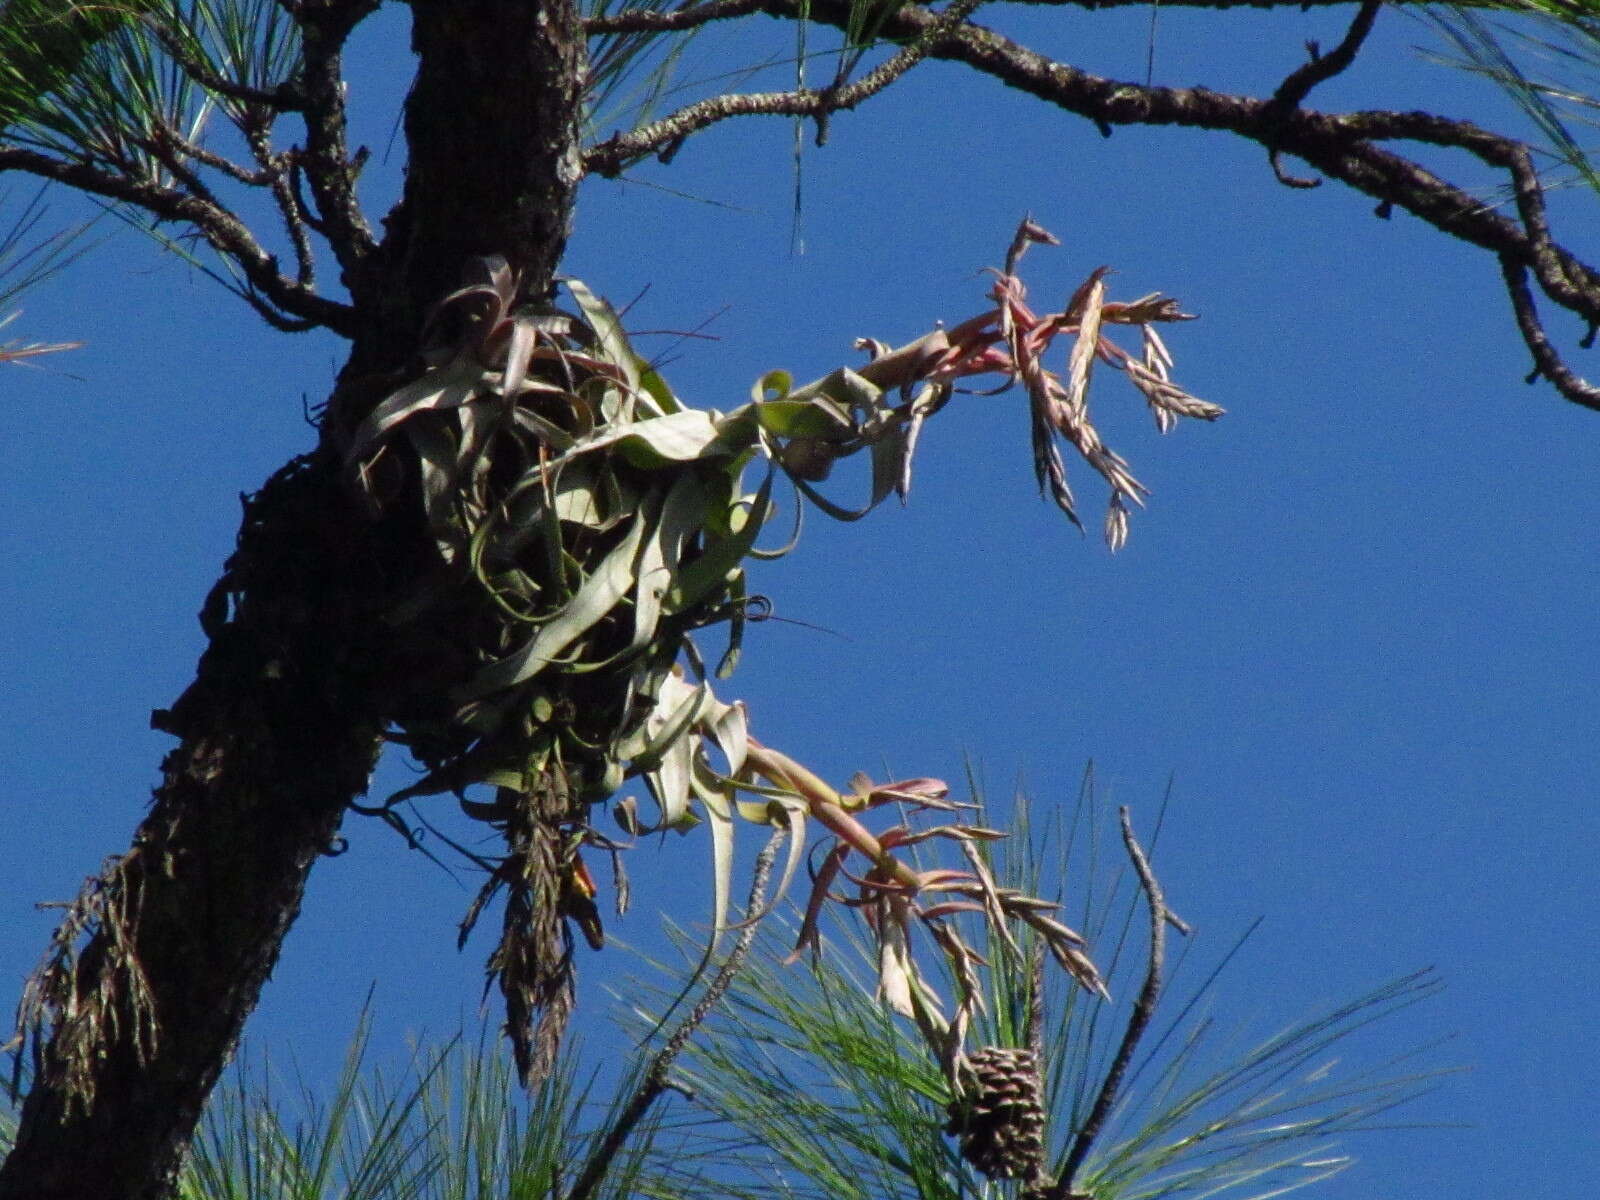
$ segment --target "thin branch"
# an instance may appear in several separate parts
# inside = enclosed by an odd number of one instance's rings
[[[242,130],[254,156],[267,176],[275,203],[294,249],[298,266],[297,279],[302,286],[312,289],[315,285],[315,258],[308,230],[305,211],[300,198],[290,179],[290,166],[296,158],[293,151],[281,154],[275,153],[271,146],[271,122],[267,120],[252,120],[243,126]]]
[[[1535,303],[1527,284],[1527,268],[1503,255],[1500,262],[1503,277],[1519,330],[1534,360],[1534,370],[1528,379],[1530,383],[1541,376],[1550,381],[1565,398],[1584,407],[1600,412],[1600,388],[1590,384],[1569,369],[1551,345],[1539,318]]]
[[[209,150],[185,137],[162,117],[155,117],[152,126],[152,137],[137,142],[171,169],[168,157],[174,150],[180,159],[191,159],[215,170],[244,185],[261,188],[271,186],[272,172],[269,164],[261,163],[259,169],[253,170],[222,155]]]
[[[358,306],[366,299],[362,267],[377,245],[373,232],[360,207],[355,186],[365,155],[350,156],[347,145],[347,121],[341,51],[355,26],[378,7],[379,0],[306,0],[287,8],[300,28],[303,57],[301,79],[305,97],[306,147],[299,159],[320,217],[320,226]]]
[[[228,78],[214,71],[209,64],[197,56],[167,27],[159,22],[147,22],[148,27],[168,55],[192,81],[210,93],[248,105],[261,107],[276,112],[299,112],[304,110],[306,101],[303,90],[295,80],[286,80],[269,89],[257,88]]]
[[[1275,177],[1280,184],[1293,189],[1307,190],[1320,187],[1322,182],[1321,178],[1301,176],[1292,173],[1283,165],[1283,151],[1277,147],[1268,147],[1269,165]]]
[[[237,267],[254,294],[241,293],[266,316],[271,305],[277,310],[274,321],[280,328],[298,329],[322,326],[347,337],[354,336],[354,308],[319,295],[280,273],[276,257],[262,248],[246,225],[232,212],[215,201],[148,179],[115,173],[87,163],[64,161],[25,147],[0,147],[0,172],[19,171],[136,208],[161,221],[175,221],[192,227],[211,247]]]
[[[1340,44],[1330,54],[1322,55],[1316,42],[1307,43],[1310,59],[1289,75],[1274,93],[1273,103],[1287,110],[1298,109],[1314,87],[1344,71],[1350,66],[1372,28],[1384,0],[1363,0],[1361,7]]]
[[[1149,949],[1145,978],[1116,1053],[1102,1080],[1093,1108],[1074,1140],[1060,1176],[1053,1187],[1045,1193],[1049,1200],[1069,1200],[1075,1176],[1103,1128],[1139,1042],[1153,1017],[1160,999],[1165,950],[1165,935],[1168,924],[1187,935],[1190,928],[1167,907],[1164,894],[1145,853],[1133,833],[1129,809],[1125,805],[1119,812],[1124,845],[1137,874],[1148,904],[1150,915]]]
[[[707,0],[703,2],[668,11],[645,9],[624,9],[614,13],[587,17],[582,23],[585,34],[590,36],[619,33],[641,33],[678,31],[697,27],[717,20],[738,18],[760,11],[762,0]]]
[[[849,110],[882,91],[927,57],[937,37],[961,24],[984,0],[954,0],[938,14],[929,14],[929,24],[889,59],[853,83],[839,83],[820,89],[804,88],[783,92],[732,94],[716,96],[691,104],[664,118],[624,134],[618,134],[590,149],[584,156],[585,170],[590,173],[613,177],[635,161],[653,153],[668,160],[688,137],[715,123],[737,116],[776,115],[807,117],[822,121],[841,110]]]
[[[668,1076],[672,1065],[693,1035],[732,984],[750,950],[760,924],[759,920],[747,920],[734,946],[698,1002],[674,1030],[663,1047],[656,1053],[627,1105],[590,1156],[564,1200],[592,1200],[623,1145],[657,1099],[673,1086]],[[774,831],[756,859],[746,906],[747,919],[764,911],[766,886],[778,850],[789,831],[782,825]]]
[[[191,196],[219,211],[228,211],[187,160],[191,158],[249,186],[269,188],[282,210],[286,199],[290,207],[285,210],[288,231],[297,259],[297,285],[310,291],[315,287],[314,257],[303,227],[294,219],[293,196],[289,195],[282,165],[276,161],[262,140],[266,134],[259,125],[245,131],[261,170],[252,172],[191,142],[162,120],[158,119],[149,138],[139,138],[136,142],[164,166]],[[281,331],[304,331],[312,327],[299,320],[287,321],[253,298],[249,291],[224,282]]]
[[[294,199],[297,213],[308,228],[326,238],[326,228],[323,222],[313,213],[304,196],[303,179],[304,173],[300,167],[299,155],[291,153],[288,162],[289,183]]]
[[[1313,88],[1347,69],[1354,61],[1356,55],[1371,30],[1383,0],[1363,0],[1362,5],[1341,43],[1327,56],[1322,55],[1318,44],[1313,41],[1307,43],[1308,61],[1287,76],[1274,93],[1271,103],[1280,116],[1297,110]],[[1308,189],[1320,186],[1322,180],[1294,175],[1284,167],[1281,147],[1268,145],[1269,166],[1280,183],[1290,188]]]
[[[1173,125],[1229,132],[1259,144],[1277,155],[1292,154],[1322,173],[1378,200],[1383,213],[1402,207],[1443,232],[1531,270],[1545,296],[1593,326],[1600,325],[1600,273],[1551,238],[1543,225],[1542,204],[1523,143],[1484,131],[1472,124],[1427,113],[1372,111],[1332,114],[1296,107],[1287,110],[1274,98],[1256,98],[1192,89],[1143,86],[1104,78],[1053,60],[980,25],[967,22],[935,29],[941,18],[920,4],[906,3],[884,18],[879,35],[897,40],[927,39],[929,56],[962,63],[1001,82],[1085,118],[1107,133],[1115,125]],[[1507,173],[1518,191],[1520,221],[1505,215],[1411,160],[1372,143],[1402,139],[1460,148]],[[853,9],[848,0],[763,0],[763,12],[788,20],[807,19],[846,29]],[[1593,388],[1565,367],[1556,350],[1543,340],[1541,371],[1568,399],[1588,407]],[[1288,96],[1319,78],[1296,72],[1279,91]],[[1360,29],[1354,25],[1344,41],[1354,48]],[[1512,301],[1522,313],[1527,308],[1514,293]]]
[[[763,0],[708,0],[665,12],[649,9],[623,9],[611,14],[587,18],[584,23],[586,32],[593,34],[668,31],[691,28],[716,20],[740,17],[763,9]],[[1167,8],[1191,8],[1220,11],[1245,9],[1263,11],[1291,8],[1301,11],[1349,6],[1354,0],[1162,0],[1161,6]],[[1130,7],[1148,7],[1151,0],[1011,0],[1017,4],[1031,7],[1080,8],[1092,11]],[[1416,9],[1432,0],[1390,0],[1394,5]],[[1494,0],[1464,0],[1464,7],[1494,8]]]

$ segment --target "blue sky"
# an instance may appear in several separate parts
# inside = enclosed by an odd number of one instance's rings
[[[1083,122],[936,63],[834,125],[829,146],[804,152],[802,253],[793,252],[792,129],[778,120],[726,125],[690,142],[671,166],[585,186],[566,269],[621,303],[648,286],[630,319],[640,329],[706,328],[719,339],[679,345],[668,373],[680,394],[714,408],[738,405],[759,373],[782,365],[807,380],[851,360],[856,336],[899,342],[976,312],[1019,216],[1029,211],[1064,243],[1031,253],[1024,271],[1040,304],[1063,298],[1091,268],[1109,263],[1113,299],[1166,291],[1202,318],[1171,332],[1179,382],[1230,410],[1221,422],[1157,437],[1132,389],[1102,377],[1094,401],[1104,432],[1154,494],[1115,558],[1036,497],[1022,397],[959,398],[929,427],[910,504],[844,527],[812,512],[799,551],[754,576],[790,623],[757,627],[725,696],[748,700],[755,732],[841,780],[855,770],[960,777],[973,761],[999,808],[1020,782],[1039,804],[1067,803],[1091,758],[1104,794],[1151,822],[1170,776],[1174,799],[1157,861],[1171,902],[1218,952],[1259,915],[1266,921],[1220,984],[1218,1017],[1265,1031],[1417,967],[1436,965],[1448,989],[1368,1042],[1375,1057],[1451,1034],[1440,1061],[1471,1068],[1416,1107],[1415,1119],[1467,1127],[1376,1135],[1353,1147],[1363,1163],[1320,1191],[1326,1197],[1576,1196],[1595,1188],[1600,1061],[1589,1044],[1600,981],[1593,959],[1600,754],[1597,418],[1533,386],[1491,258],[1332,185],[1304,193],[1276,185],[1260,152],[1216,134],[1125,128],[1107,141]],[[301,408],[324,397],[342,354],[332,336],[272,334],[221,290],[124,232],[25,302],[24,336],[89,342],[41,370],[6,371],[0,573],[0,750],[9,869],[0,899],[0,966],[9,995],[38,957],[53,922],[33,902],[67,899],[104,856],[124,849],[169,741],[146,723],[187,684],[202,641],[193,615],[233,542],[239,495],[312,441]],[[475,1018],[486,940],[455,953],[454,928],[469,895],[374,822],[350,821],[351,853],[322,864],[248,1039],[320,1076],[335,1064],[374,984],[378,1053],[400,1055],[408,1031],[448,1032]],[[1261,93],[1299,62],[1306,37],[1337,41],[1340,15],[1161,13],[1156,79]],[[1358,66],[1313,96],[1318,107],[1434,107],[1516,127],[1494,93],[1416,56],[1426,27],[1388,11]],[[999,11],[995,22],[1090,69],[1142,80],[1150,13]],[[649,945],[658,909],[694,922],[710,907],[702,839],[635,850],[639,903],[617,934]],[[352,73],[366,141],[382,156],[405,58],[402,15],[390,11],[360,41]],[[709,75],[756,56],[768,27],[697,44],[685,73]],[[1595,258],[1593,196],[1556,205],[1578,249]],[[580,963],[591,986],[633,967],[610,950]],[[375,166],[368,198],[377,212],[394,187],[396,162]],[[1102,495],[1082,469],[1072,475],[1093,531]],[[1464,161],[1435,159],[1458,178],[1477,183]]]

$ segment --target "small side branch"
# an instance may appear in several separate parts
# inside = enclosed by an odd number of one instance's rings
[[[247,123],[243,131],[252,151],[267,181],[296,255],[298,283],[309,288],[315,286],[315,260],[303,205],[291,179],[291,167],[295,159],[294,152],[276,153],[272,150],[270,122]]]
[[[364,154],[350,155],[347,143],[347,120],[341,50],[354,27],[378,7],[379,0],[324,0],[323,4],[305,0],[290,9],[300,29],[303,48],[302,86],[305,100],[306,148],[298,158],[319,215],[318,227],[328,242],[358,305],[364,301],[362,268],[377,241],[357,199],[356,182],[364,162]]]
[[[321,325],[347,337],[354,333],[354,310],[349,306],[326,298],[281,273],[276,257],[266,251],[238,216],[211,198],[187,190],[117,173],[86,163],[65,161],[25,147],[4,147],[0,149],[0,172],[20,171],[137,208],[160,221],[179,222],[196,230],[217,252],[237,267],[249,289],[241,294],[279,328],[303,329]]]
[[[1151,867],[1145,852],[1135,837],[1128,807],[1121,807],[1120,816],[1123,841],[1146,898],[1150,917],[1149,950],[1145,978],[1116,1054],[1105,1075],[1091,1112],[1074,1140],[1059,1179],[1045,1194],[1050,1200],[1069,1200],[1074,1178],[1102,1130],[1138,1045],[1155,1013],[1161,995],[1167,925],[1187,935],[1190,928],[1168,908],[1162,889]]]
[[[850,110],[886,88],[927,57],[936,39],[961,24],[984,0],[954,0],[938,14],[931,14],[927,29],[887,60],[858,80],[818,89],[805,88],[782,92],[719,95],[691,104],[664,118],[624,134],[618,134],[590,149],[583,158],[587,173],[612,177],[639,159],[655,153],[668,160],[688,137],[720,121],[739,116],[774,115],[805,117],[822,121],[839,111]]]
[[[1315,87],[1347,69],[1351,65],[1373,26],[1383,0],[1365,0],[1340,44],[1324,56],[1315,42],[1307,44],[1310,60],[1290,74],[1273,94],[1272,102],[1287,110],[1298,108]]]
[[[1347,69],[1353,62],[1372,27],[1383,0],[1364,0],[1345,37],[1331,53],[1323,56],[1316,42],[1307,42],[1308,61],[1284,79],[1269,102],[1269,107],[1280,119],[1297,110],[1313,88]],[[1290,188],[1308,189],[1320,186],[1322,180],[1293,175],[1284,167],[1282,147],[1270,142],[1267,147],[1269,164],[1278,182]]]
[[[1512,304],[1517,326],[1534,360],[1534,370],[1527,379],[1530,383],[1542,376],[1553,384],[1564,398],[1587,408],[1600,412],[1600,388],[1589,383],[1571,370],[1552,346],[1539,318],[1534,299],[1528,286],[1526,267],[1503,254],[1500,260],[1502,276]]]
[[[760,922],[757,918],[765,909],[766,887],[776,855],[788,832],[787,827],[776,828],[756,859],[746,906],[747,919],[734,946],[698,1002],[674,1030],[663,1047],[656,1053],[629,1102],[590,1157],[564,1200],[592,1200],[626,1141],[657,1099],[672,1086],[669,1076],[672,1065],[697,1030],[734,981],[754,941]]]
[[[218,73],[167,27],[159,22],[148,22],[148,26],[167,54],[191,80],[209,93],[247,105],[278,113],[303,111],[305,104],[304,93],[295,80],[284,81],[271,88],[257,88],[228,78]]]
[[[1144,86],[1105,78],[1051,59],[988,28],[966,21],[935,30],[936,14],[913,1],[901,5],[883,20],[881,36],[899,40],[927,39],[929,56],[956,62],[1107,129],[1120,125],[1174,126],[1227,132],[1265,147],[1284,182],[1308,184],[1284,175],[1279,157],[1292,154],[1321,173],[1377,200],[1383,215],[1402,208],[1443,232],[1530,271],[1544,297],[1579,316],[1591,328],[1600,327],[1600,273],[1551,236],[1544,214],[1542,192],[1522,142],[1483,130],[1467,121],[1420,112],[1363,111],[1325,114],[1293,103],[1346,65],[1358,50],[1379,6],[1368,0],[1338,49],[1291,74],[1270,98],[1215,93],[1205,89]],[[1502,213],[1418,163],[1375,143],[1407,140],[1462,149],[1507,174],[1519,206],[1515,217]],[[1543,374],[1570,400],[1591,408],[1595,389],[1564,366],[1542,331],[1530,343]],[[763,12],[848,28],[853,8],[847,0],[762,0]],[[1526,339],[1537,327],[1525,289],[1510,294]],[[1218,0],[1194,0],[1202,6],[1225,6]]]
[[[760,11],[762,0],[706,0],[706,2],[666,11],[646,9],[624,9],[615,13],[588,17],[583,20],[584,33],[591,36],[606,34],[668,32],[695,28],[717,20],[738,18]]]

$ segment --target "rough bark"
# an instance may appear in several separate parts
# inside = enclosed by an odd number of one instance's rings
[[[404,117],[408,151],[405,191],[400,204],[385,220],[386,237],[372,267],[383,277],[364,316],[367,346],[358,346],[358,362],[374,353],[381,368],[411,352],[427,306],[460,285],[462,265],[476,255],[499,254],[521,270],[528,293],[547,292],[568,233],[573,197],[582,172],[578,132],[585,44],[570,0],[413,0],[413,46],[420,59]]]
[[[248,503],[239,549],[207,607],[212,639],[194,683],[157,723],[182,739],[163,764],[163,781],[130,849],[87,885],[36,984],[49,1039],[38,1047],[16,1147],[0,1172],[0,1195],[7,1197],[159,1197],[169,1192],[184,1143],[297,914],[308,869],[332,841],[347,798],[364,790],[380,727],[361,640],[357,566],[368,532],[339,518],[338,478],[312,460],[286,466]],[[74,946],[80,926],[91,932],[83,947]]]
[[[419,651],[400,644],[379,616],[428,569],[427,547],[416,522],[399,515],[374,523],[348,496],[341,478],[337,434],[410,368],[427,307],[455,285],[469,256],[498,252],[520,271],[530,295],[546,292],[564,246],[579,170],[577,135],[583,54],[572,0],[413,0],[417,83],[407,107],[408,175],[403,201],[385,222],[385,239],[350,282],[353,296],[379,298],[360,307],[351,358],[332,401],[322,448],[280,470],[246,506],[239,547],[201,616],[210,640],[193,685],[155,722],[180,739],[130,850],[86,885],[32,987],[31,1081],[14,1150],[0,1169],[0,1200],[149,1200],[169,1194],[203,1104],[276,962],[283,937],[297,914],[309,868],[332,845],[346,804],[364,792],[381,734],[406,690],[398,685]],[[348,0],[306,0],[305,11],[338,10]]]

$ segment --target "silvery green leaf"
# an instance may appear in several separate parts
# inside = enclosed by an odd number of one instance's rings
[[[608,426],[605,431],[579,442],[544,467],[546,471],[554,470],[579,457],[622,442],[631,459],[643,466],[656,466],[668,461],[690,461],[701,457],[718,442],[719,427],[707,411],[688,409],[678,413],[636,421],[622,421]]]
[[[607,616],[632,588],[639,549],[647,528],[654,523],[648,511],[637,514],[625,538],[613,548],[595,571],[587,577],[569,602],[538,630],[537,634],[517,652],[481,670],[463,691],[463,698],[479,697],[521,683],[533,677],[580,636]]]
[[[887,429],[871,442],[872,486],[871,506],[875,506],[900,487],[906,462],[909,431],[905,424],[897,424]]]
[[[744,512],[744,522],[730,536],[710,540],[699,557],[678,572],[667,601],[668,611],[676,613],[699,601],[725,582],[729,575],[750,552],[763,524],[771,512],[770,498],[774,473],[769,469],[767,476]]]
[[[453,562],[468,541],[455,506],[456,495],[455,478],[456,446],[446,431],[430,423],[418,423],[407,428],[406,434],[418,457],[424,510],[429,527],[444,562]]]
[[[680,743],[694,740],[685,736],[701,717],[712,697],[709,687],[704,684],[691,684],[674,672],[663,680],[656,697],[656,707],[645,721],[643,743],[626,755],[641,765],[649,765],[659,758],[664,758],[670,749]]]
[[[485,370],[469,350],[464,350],[448,362],[427,372],[422,376],[396,390],[371,412],[354,434],[346,460],[357,463],[374,450],[390,430],[417,412],[459,406],[472,398],[485,381]]]
[[[718,442],[719,430],[717,423],[706,410],[687,409],[680,412],[635,422],[619,430],[615,439],[621,452],[637,465],[651,467],[667,462],[685,462],[702,457]]]
[[[713,911],[714,915],[713,938],[726,928],[733,866],[734,832],[732,799],[714,773],[710,771],[698,755],[692,759],[692,787],[706,814],[712,838],[713,872]]]
[[[825,398],[845,407],[846,411],[866,413],[881,407],[882,389],[848,367],[840,367],[822,378],[792,392],[785,398],[791,401],[812,400]]]
[[[604,517],[593,475],[586,469],[574,464],[556,476],[553,483],[553,506],[558,520],[602,531],[619,518],[614,515],[608,519]]]
[[[689,806],[693,765],[694,738],[680,736],[664,749],[655,768],[645,772],[646,781],[660,809],[658,828],[686,828],[686,819],[692,818]]]
[[[653,415],[663,415],[681,408],[676,399],[659,379],[655,381],[658,386],[650,386],[646,379],[647,374],[654,375],[646,363],[632,348],[623,329],[620,317],[607,301],[593,292],[579,280],[566,279],[567,287],[596,336],[602,356],[620,372],[630,407],[642,401],[642,407]]]
[[[613,754],[620,759],[633,761],[640,766],[649,766],[660,751],[676,734],[663,738],[659,735],[668,725],[678,725],[697,716],[703,685],[689,684],[675,665],[662,670],[652,670],[644,661],[635,668],[629,683],[630,703],[647,707],[648,711],[643,720],[625,736],[613,741]]]
[[[574,445],[576,440],[570,433],[521,405],[514,408],[514,419],[518,425],[531,432],[558,453],[566,452]]]
[[[762,430],[780,437],[809,437],[848,436],[853,427],[847,413],[833,401],[822,395],[806,399],[788,398],[764,402],[737,410],[727,418],[728,423],[742,418],[752,410]]]
[[[664,599],[675,580],[685,547],[705,521],[706,491],[692,470],[679,473],[663,502],[661,515],[641,552],[634,604],[635,627],[631,648],[645,647],[655,635]]]
[[[736,777],[744,766],[748,751],[748,722],[746,709],[742,701],[724,703],[710,695],[707,717],[703,721],[705,733],[722,751],[728,762],[728,773]]]
[[[776,369],[763,374],[752,387],[751,392],[752,401],[758,404],[775,402],[787,396],[791,390],[793,381],[791,373],[781,369]]]

